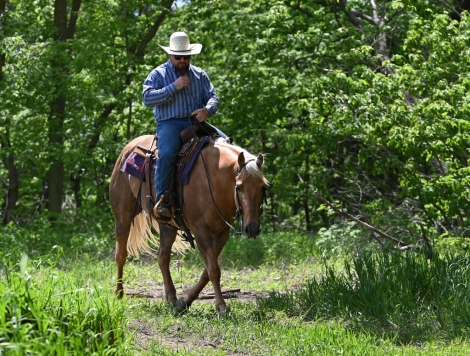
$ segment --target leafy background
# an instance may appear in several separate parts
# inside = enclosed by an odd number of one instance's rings
[[[469,187],[468,161],[469,97],[469,21],[466,1],[338,1],[334,0],[268,1],[152,1],[12,0],[0,2],[0,145],[1,209],[4,226],[23,227],[38,219],[69,222],[76,225],[86,215],[94,225],[102,219],[110,225],[107,189],[110,173],[120,149],[133,137],[154,132],[152,112],[141,103],[141,84],[150,70],[167,59],[157,44],[166,44],[172,31],[186,31],[193,42],[203,43],[203,52],[191,61],[207,71],[223,104],[212,121],[248,150],[267,154],[266,174],[272,183],[263,225],[270,231],[292,229],[313,234],[342,230],[343,218],[318,198],[315,191],[343,211],[406,243],[451,242],[465,249],[468,235]],[[359,238],[376,244],[375,234],[352,227]]]

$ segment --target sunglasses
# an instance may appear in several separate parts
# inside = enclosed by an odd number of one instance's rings
[[[177,60],[181,60],[183,58],[186,60],[190,60],[191,56],[189,55],[174,55],[174,59]]]

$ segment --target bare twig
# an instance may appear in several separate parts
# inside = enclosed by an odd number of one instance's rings
[[[0,181],[8,191],[9,188],[9,186],[8,182],[1,177],[0,176]]]
[[[342,216],[346,217],[346,218],[355,222],[367,228],[373,232],[389,240],[394,242],[401,247],[404,247],[411,248],[411,245],[407,244],[402,241],[390,236],[387,234],[364,222],[358,219],[351,215],[340,210],[335,206],[319,194],[318,191],[313,192],[316,194],[319,199],[330,207],[337,213]]]
[[[160,295],[161,296],[151,293],[141,292],[139,291],[127,290],[126,292],[126,296],[131,297],[155,299],[162,296]]]
[[[152,299],[160,298],[162,297],[162,293],[155,293],[142,291],[128,290],[127,289],[126,294],[129,297],[145,298]],[[231,295],[233,294],[240,293],[241,289],[228,289],[230,290],[226,290],[222,291],[222,295],[226,297]],[[214,293],[209,293],[207,294],[199,295],[198,299],[201,300],[212,299],[216,298]]]
[[[426,232],[423,225],[420,221],[416,221],[416,222],[420,227],[422,234],[422,238],[424,241],[428,249],[428,253],[429,253],[428,257],[431,258],[432,258],[432,248],[428,237],[427,236]]]
[[[451,6],[446,2],[442,0],[437,0],[446,7],[453,13],[456,15],[459,20],[461,19],[461,15],[456,9]]]

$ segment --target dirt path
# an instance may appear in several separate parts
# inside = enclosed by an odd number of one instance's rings
[[[149,322],[137,319],[133,319],[130,325],[130,329],[135,333],[135,342],[137,347],[144,350],[150,350],[152,341],[160,344],[169,349],[174,351],[181,350],[198,354],[204,354],[208,351],[218,349],[220,341],[217,339],[191,337],[190,335],[182,336],[180,326],[176,324],[166,327],[164,333],[157,332],[158,326]],[[153,302],[161,302],[164,298],[164,290],[163,285],[156,284],[152,290],[136,289],[127,289],[126,296],[133,298],[143,298],[151,300]],[[236,289],[227,289],[222,291],[225,301],[236,300],[245,303],[256,301],[257,297],[265,296],[267,294],[259,292]],[[197,303],[214,303],[214,295],[213,290],[208,288],[203,290],[198,299],[194,301],[193,305]],[[230,356],[238,356],[243,354],[233,353],[229,353]],[[185,292],[177,294],[182,296]]]

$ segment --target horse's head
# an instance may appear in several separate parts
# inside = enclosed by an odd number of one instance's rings
[[[264,157],[261,153],[257,157],[251,156],[245,157],[246,152],[240,152],[238,158],[238,167],[236,173],[236,182],[234,196],[237,209],[237,214],[241,216],[242,229],[248,238],[256,238],[260,232],[260,219],[262,212],[265,199],[265,192],[266,188],[269,183],[264,176],[261,170],[264,161]]]

